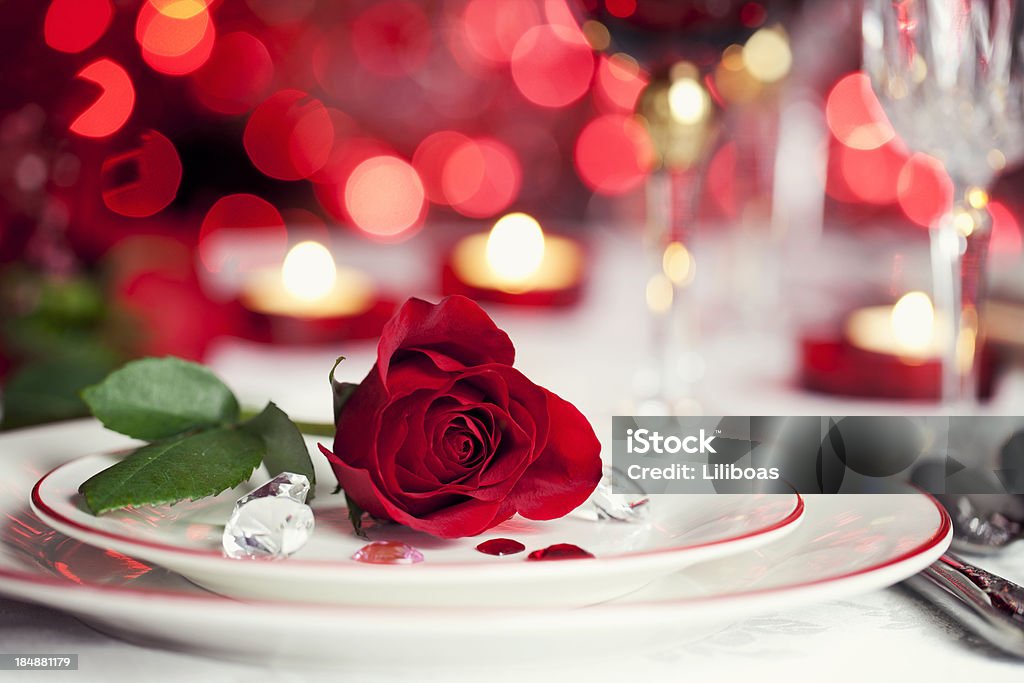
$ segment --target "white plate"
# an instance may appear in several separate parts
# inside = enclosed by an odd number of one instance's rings
[[[264,602],[243,603],[209,594],[169,571],[79,543],[45,527],[28,509],[26,501],[33,482],[72,452],[85,453],[125,447],[126,441],[87,421],[0,435],[0,509],[6,521],[0,532],[0,593],[68,611],[106,631],[134,641],[246,661],[285,664],[341,664],[351,668],[382,666],[400,667],[491,666],[505,661],[510,652],[529,652],[535,664],[663,649],[697,638],[722,623],[818,601],[841,599],[894,584],[930,564],[947,548],[951,535],[948,516],[928,497],[918,494],[903,496],[808,496],[804,523],[791,535],[758,551],[699,565],[613,603],[578,609],[501,609],[336,607]]]
[[[236,560],[224,557],[220,548],[223,526],[236,499],[252,485],[197,502],[112,512],[96,517],[86,510],[77,489],[82,482],[118,460],[111,455],[93,455],[68,462],[42,477],[32,491],[31,506],[48,525],[77,540],[162,565],[215,592],[240,599],[271,599],[354,605],[581,606],[605,601],[635,591],[656,579],[697,563],[744,552],[777,540],[796,528],[804,511],[798,494],[748,495],[661,496],[652,501],[650,518],[644,523],[600,522],[573,516],[539,523],[517,517],[475,538],[444,540],[394,525],[373,526],[369,531],[372,540],[400,540],[420,549],[426,558],[421,564],[394,566],[370,565],[350,559],[367,542],[353,534],[341,496],[321,495],[313,503],[317,524],[311,541],[288,560],[279,562]],[[559,561],[526,561],[527,553],[558,543],[574,543],[597,557]],[[528,546],[525,552],[500,558],[476,551],[478,543],[499,537],[513,538]]]

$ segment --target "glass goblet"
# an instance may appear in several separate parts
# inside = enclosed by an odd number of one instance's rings
[[[952,207],[931,228],[933,295],[944,323],[942,397],[947,407],[970,408],[976,395],[977,369],[976,358],[980,340],[986,258],[991,222],[987,209],[988,190],[999,171],[1024,157],[1024,63],[1021,56],[1024,22],[1017,0],[865,0],[862,22],[864,68],[893,127],[911,149],[931,155],[943,163],[953,185]]]

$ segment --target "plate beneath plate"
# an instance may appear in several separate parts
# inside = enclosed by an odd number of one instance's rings
[[[86,510],[77,489],[89,477],[117,461],[114,455],[91,455],[68,462],[41,478],[32,491],[31,505],[43,521],[71,538],[164,566],[217,593],[241,599],[268,599],[353,605],[400,606],[581,606],[601,602],[632,592],[654,580],[694,564],[747,551],[779,539],[796,528],[803,513],[803,500],[796,494],[748,495],[660,496],[652,500],[650,517],[643,523],[599,522],[572,516],[541,523],[517,517],[475,538],[446,540],[392,525],[373,526],[369,531],[372,539],[401,541],[421,549],[426,561],[413,565],[387,566],[359,563],[350,558],[366,542],[353,534],[341,496],[321,495],[313,503],[317,526],[311,540],[291,558],[278,562],[228,559],[221,552],[221,533],[235,500],[259,482],[196,502],[111,512],[97,517]],[[572,543],[592,553],[596,558],[559,561],[525,561],[528,552],[558,543]],[[528,547],[524,553],[499,558],[474,550],[481,541],[500,537],[514,538]]]
[[[0,593],[68,611],[106,631],[136,642],[245,661],[290,666],[320,664],[345,665],[349,670],[370,667],[410,668],[437,667],[490,667],[505,662],[510,652],[528,652],[536,665],[665,649],[694,640],[724,624],[761,613],[791,609],[813,602],[841,599],[894,584],[933,562],[948,547],[951,532],[947,514],[925,495],[807,496],[805,521],[791,535],[759,550],[693,567],[612,603],[578,609],[430,608],[337,607],[268,602],[239,602],[207,593],[171,572],[125,556],[85,545],[47,528],[27,507],[26,499],[35,480],[68,457],[69,447],[83,453],[125,448],[129,441],[105,432],[94,422],[78,422],[0,435],[0,514]]]
[[[537,665],[648,651],[676,647],[746,616],[798,607],[809,602],[841,599],[894,584],[933,562],[949,545],[950,529],[946,514],[927,496],[809,496],[804,523],[789,536],[763,549],[693,567],[612,603],[576,609],[339,607],[267,602],[244,603],[209,594],[168,570],[74,541],[47,527],[28,508],[26,501],[33,483],[48,469],[68,458],[70,448],[85,453],[121,449],[130,441],[104,431],[94,422],[79,422],[0,435],[0,519],[0,593],[71,612],[100,629],[136,642],[270,665],[343,665],[349,671],[377,667],[421,669],[427,667],[493,668],[512,652],[527,652]]]

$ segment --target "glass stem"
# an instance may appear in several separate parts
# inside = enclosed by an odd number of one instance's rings
[[[662,170],[649,175],[646,190],[647,218],[647,241],[651,266],[646,295],[650,321],[651,364],[645,372],[651,375],[638,396],[647,411],[663,411],[667,414],[680,408],[680,402],[692,398],[693,374],[687,366],[694,362],[692,355],[695,343],[696,313],[694,297],[686,290],[691,283],[695,265],[692,254],[693,205],[700,176],[698,171]]]
[[[991,218],[985,206],[987,198],[983,190],[960,183],[955,185],[954,206],[931,231],[931,243],[934,298],[938,315],[943,350],[942,359],[941,396],[945,409],[951,411],[970,411],[976,402],[978,387],[977,352],[980,346],[980,313],[984,300],[987,249],[990,236]]]

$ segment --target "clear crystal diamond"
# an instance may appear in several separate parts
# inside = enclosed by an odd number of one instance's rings
[[[614,520],[626,522],[640,522],[646,520],[650,512],[650,498],[636,482],[628,477],[622,471],[612,467],[605,467],[603,476],[588,502],[591,514],[599,520]],[[613,481],[616,488],[623,493],[613,493]]]
[[[314,519],[312,509],[304,503],[310,487],[308,479],[303,475],[284,472],[238,500],[224,530],[222,543],[225,556],[237,559],[259,558],[268,559],[282,559],[296,552],[309,540],[314,528]]]

